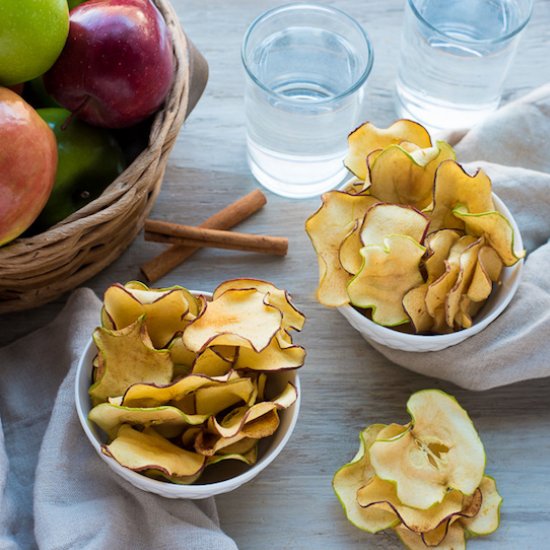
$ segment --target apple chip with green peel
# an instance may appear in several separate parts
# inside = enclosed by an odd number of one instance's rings
[[[500,521],[500,509],[502,502],[502,498],[497,490],[496,483],[492,477],[485,475],[483,478],[479,487],[482,497],[481,507],[478,513],[471,518],[462,519],[461,522],[470,536],[477,536],[488,535],[494,532],[499,527]]]
[[[96,424],[112,438],[116,437],[119,427],[124,424],[147,426],[162,424],[167,424],[180,426],[201,424],[207,420],[210,415],[200,414],[187,414],[175,407],[169,406],[165,406],[150,408],[143,408],[120,406],[109,403],[101,403],[92,409],[87,417]]]
[[[464,223],[467,232],[477,236],[483,236],[491,247],[497,252],[505,266],[510,266],[514,265],[525,256],[525,250],[516,251],[514,245],[514,230],[508,219],[502,213],[495,211],[487,211],[476,213],[470,210],[466,206],[458,205],[452,211],[453,215]]]
[[[213,299],[215,300],[228,290],[244,289],[254,289],[264,294],[266,303],[277,308],[282,313],[282,326],[283,330],[287,330],[292,329],[297,331],[301,331],[304,325],[305,317],[293,304],[290,296],[286,290],[280,289],[271,283],[262,280],[261,279],[236,279],[227,281],[219,285],[213,293]]]
[[[350,302],[345,288],[351,277],[339,261],[339,255],[341,243],[357,224],[358,220],[362,220],[368,209],[379,201],[375,198],[367,195],[352,195],[348,193],[339,191],[331,191],[322,196],[323,205],[306,222],[305,228],[308,235],[316,252],[319,266],[319,285],[317,291],[317,300],[325,306],[338,307]]]
[[[169,383],[173,374],[173,364],[168,350],[158,350],[154,349],[148,336],[143,316],[130,325],[120,330],[111,330],[100,327],[94,331],[93,338],[98,350],[99,366],[96,380],[90,388],[89,392],[93,406],[107,400],[110,397],[121,396],[129,385],[140,382],[147,382],[159,384]]]
[[[205,457],[197,453],[191,452],[175,445],[160,435],[153,428],[147,428],[140,432],[127,425],[122,425],[119,430],[117,436],[110,444],[102,446],[102,452],[111,457],[123,466],[134,471],[140,472],[148,470],[156,470],[171,478],[177,478],[179,482],[194,481],[197,475],[201,473],[206,463]]]
[[[257,371],[279,371],[299,368],[304,364],[306,353],[303,347],[286,343],[285,341],[281,339],[278,332],[272,339],[269,345],[259,353],[250,348],[240,347],[234,365],[234,369],[247,369]]]
[[[360,446],[356,455],[350,463],[346,464],[335,473],[332,482],[333,489],[342,506],[348,520],[358,528],[371,533],[375,533],[397,525],[400,521],[394,512],[373,508],[363,508],[358,504],[356,496],[358,489],[374,476],[374,471],[370,463],[369,456],[367,451],[385,425],[381,424],[374,424],[363,430],[359,436]]]
[[[374,158],[369,155],[368,162],[368,168],[370,185],[369,190],[370,194],[385,202],[396,204],[409,205],[422,209],[429,207],[433,200],[434,176],[438,167],[443,161],[455,159],[455,154],[453,150],[447,143],[439,141],[436,146],[415,150],[410,152],[398,144],[389,146]]]
[[[423,390],[412,395],[407,404],[407,409],[411,417],[410,429],[404,432],[400,436],[382,440],[378,438],[369,449],[370,460],[376,474],[379,478],[396,483],[398,499],[407,506],[424,510],[442,501],[449,490],[455,489],[466,495],[472,494],[480,484],[485,466],[485,454],[482,442],[469,416],[453,397],[439,390]]]
[[[365,216],[360,232],[360,239],[363,246],[372,245],[383,245],[386,238],[390,235],[399,235],[408,236],[419,243],[423,243],[429,224],[429,218],[411,206],[397,204],[379,203],[370,207]]]
[[[450,229],[454,228],[463,229],[465,224],[453,214],[453,210],[459,205],[465,206],[469,212],[479,213],[494,210],[494,205],[492,197],[491,181],[485,172],[480,169],[472,176],[466,173],[461,165],[451,159],[441,163],[435,173],[433,205],[430,230],[434,231],[445,228]]]
[[[348,293],[350,301],[356,307],[372,309],[372,318],[374,322],[386,326],[396,326],[410,321],[403,307],[403,298],[408,291],[424,281],[419,266],[425,248],[412,238],[404,235],[390,235],[384,239],[384,246],[368,245],[361,249],[361,254],[364,259],[363,267],[348,285]]]
[[[238,461],[243,462],[248,465],[254,465],[257,461],[258,452],[257,443],[255,443],[253,447],[247,451],[243,453],[238,453],[234,452],[230,453],[223,453],[217,454],[213,456],[207,457],[207,466],[213,465],[226,460],[234,460]]]
[[[156,349],[165,348],[177,332],[181,332],[196,315],[191,311],[198,311],[195,299],[191,297],[193,301],[189,301],[189,292],[182,287],[174,287],[156,290],[146,290],[115,284],[107,289],[104,296],[104,302],[105,316],[112,322],[106,326],[112,326],[121,329],[131,324],[144,314],[148,332]]]
[[[483,246],[479,251],[478,256],[478,260],[472,280],[467,290],[466,297],[472,302],[482,302],[488,298],[491,293],[493,282],[498,282],[503,266],[503,262],[491,246]]]
[[[210,385],[204,386],[195,391],[194,395],[195,399],[195,412],[198,414],[212,416],[238,403],[244,403],[248,404],[255,393],[255,387],[251,378],[242,378],[218,385]]]
[[[179,401],[186,396],[195,392],[203,387],[210,386],[226,386],[232,382],[240,380],[238,373],[232,371],[222,376],[216,377],[211,377],[201,374],[191,374],[174,382],[162,385],[147,383],[138,383],[130,385],[123,394],[123,399],[122,403],[124,406],[141,407],[155,407],[166,403]]]
[[[186,347],[191,350],[199,353],[213,345],[238,345],[251,348],[258,352],[267,347],[276,333],[281,329],[282,315],[279,309],[265,302],[265,294],[255,289],[235,289],[226,291],[216,299],[208,302],[204,310],[186,329],[183,335],[183,340]],[[257,319],[263,320],[260,324]]]
[[[402,119],[395,122],[389,127],[384,129],[378,128],[369,122],[363,124],[350,133],[348,137],[348,146],[349,150],[344,162],[345,166],[356,176],[363,181],[367,178],[367,171],[366,158],[372,151],[405,141],[416,145],[422,148],[431,147],[432,144],[430,136],[426,129],[419,124],[410,120]]]

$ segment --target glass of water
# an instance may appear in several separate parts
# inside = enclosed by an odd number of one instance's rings
[[[401,116],[414,119],[433,129],[444,129],[454,127],[468,127],[478,122],[498,107],[501,97],[504,80],[512,62],[521,32],[529,20],[532,9],[533,0],[406,0],[401,49],[401,55],[396,86],[396,107]]]
[[[248,162],[253,174],[264,187],[280,195],[295,198],[304,198],[320,194],[341,183],[347,172],[343,165],[347,147],[347,135],[357,124],[364,93],[364,84],[372,68],[373,58],[372,48],[365,32],[355,20],[340,10],[318,5],[296,3],[279,7],[264,13],[251,24],[244,38],[242,50],[242,59],[246,74],[245,105]]]

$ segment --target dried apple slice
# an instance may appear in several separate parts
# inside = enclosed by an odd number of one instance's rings
[[[425,390],[414,393],[408,400],[407,409],[411,417],[410,429],[395,437],[382,440],[378,438],[371,446],[369,450],[370,459],[375,472],[379,478],[396,483],[398,499],[405,505],[424,510],[442,501],[449,490],[455,489],[467,495],[472,494],[480,484],[485,466],[485,455],[483,445],[471,420],[466,412],[453,397],[439,390]]]
[[[422,333],[430,331],[434,323],[432,318],[427,309],[425,300],[428,288],[428,285],[424,283],[408,291],[403,298],[402,303],[404,310],[410,319],[414,327],[416,333]]]
[[[93,408],[87,417],[96,424],[112,438],[116,437],[119,427],[123,424],[127,424],[147,426],[162,424],[166,424],[175,426],[196,425],[201,424],[207,420],[209,415],[199,414],[187,414],[175,407],[167,406],[148,408],[138,408],[122,406],[118,406],[110,403],[101,403]]]
[[[463,229],[465,224],[453,214],[453,210],[459,205],[465,206],[469,212],[483,212],[494,210],[494,204],[492,198],[491,181],[483,170],[479,170],[472,176],[466,173],[461,165],[450,159],[440,164],[435,174],[433,208],[430,228],[431,232],[444,228],[450,229],[454,228]]]
[[[421,533],[433,530],[448,518],[460,512],[463,507],[463,494],[459,491],[453,490],[448,493],[442,501],[426,510],[420,510],[405,506],[398,500],[395,484],[385,481],[374,476],[357,490],[357,502],[362,508],[374,507],[395,513],[407,528],[417,533]]]
[[[338,252],[338,259],[343,269],[351,275],[356,275],[362,267],[363,259],[360,254],[360,250],[363,246],[361,239],[361,229],[362,225],[359,220],[356,220],[355,224],[348,234],[344,238],[341,243]]]
[[[251,348],[258,352],[267,347],[276,333],[281,329],[282,315],[279,309],[266,303],[264,294],[256,289],[235,289],[226,291],[216,299],[209,302],[204,310],[184,331],[183,340],[186,347],[192,351],[199,352],[212,345],[239,345]]]
[[[359,436],[360,445],[357,453],[351,462],[344,465],[335,473],[332,483],[333,489],[342,506],[348,520],[358,528],[370,533],[374,533],[397,525],[400,521],[394,512],[373,508],[362,508],[358,503],[356,497],[357,490],[374,475],[367,451],[378,435],[386,426],[382,424],[374,424],[363,430]]]
[[[234,367],[236,369],[248,369],[256,371],[276,371],[294,369],[301,367],[304,364],[306,352],[303,347],[286,343],[277,334],[272,339],[269,345],[259,353],[252,349],[243,347],[239,348]]]
[[[203,374],[212,377],[225,375],[231,370],[234,361],[231,361],[212,348],[206,348],[200,355],[196,356],[192,366],[192,374]]]
[[[252,465],[256,463],[258,454],[258,448],[257,443],[254,443],[254,446],[245,452],[240,453],[234,452],[230,453],[224,452],[226,453],[217,454],[213,456],[207,457],[207,466],[208,466],[227,460],[234,460],[238,461],[243,462],[248,465]]]
[[[195,299],[182,287],[173,287],[165,289],[142,290],[116,284],[107,289],[104,296],[105,315],[111,320],[112,325],[118,329],[128,326],[144,314],[148,332],[156,349],[165,348],[177,332],[181,332],[195,316],[191,311],[197,311]],[[193,301],[189,302],[189,295]]]
[[[368,245],[361,249],[364,262],[362,269],[350,282],[348,286],[348,293],[350,301],[356,307],[372,309],[372,318],[374,322],[386,326],[395,326],[410,322],[402,303],[405,295],[410,289],[422,283],[423,279],[418,265],[426,249],[410,237],[401,235],[391,235],[384,239],[384,246]]]
[[[419,243],[423,242],[426,233],[429,225],[429,218],[411,206],[407,206],[396,204],[379,203],[372,206],[366,213],[360,232],[360,238],[363,245],[384,245],[384,239],[390,235],[395,234],[408,236]]]
[[[204,387],[209,386],[229,386],[232,382],[240,380],[238,374],[233,371],[219,377],[211,377],[200,374],[191,374],[172,383],[163,385],[159,385],[144,383],[137,383],[128,387],[124,393],[122,403],[125,406],[136,407],[155,407],[170,402],[176,402]]]
[[[476,236],[483,236],[491,246],[498,253],[505,266],[512,266],[525,256],[525,250],[516,251],[514,244],[514,231],[508,219],[502,213],[495,211],[486,211],[479,213],[474,213],[465,206],[459,205],[452,210],[453,215],[464,223],[466,231]]]
[[[171,478],[175,478],[182,482],[193,482],[203,469],[206,463],[205,457],[196,453],[185,450],[173,444],[150,428],[147,428],[141,432],[134,429],[127,425],[122,425],[119,430],[117,437],[108,445],[102,445],[102,452],[111,457],[123,466],[134,471],[141,472],[149,470],[156,470]]]
[[[133,324],[116,331],[98,327],[93,334],[94,341],[98,349],[99,365],[96,380],[89,389],[93,406],[108,399],[106,398],[122,395],[129,385],[139,382],[147,382],[159,384],[166,384],[171,380],[173,372],[173,364],[168,350],[158,350],[154,349],[148,336],[143,317],[139,317]]]
[[[358,220],[362,219],[369,207],[379,201],[373,197],[366,195],[353,195],[339,191],[332,191],[322,196],[322,206],[306,221],[305,228],[317,255],[319,267],[319,285],[317,291],[317,298],[320,303],[327,306],[337,307],[347,304],[349,300],[346,290],[346,285],[350,279],[348,272],[342,266],[339,260],[339,251],[342,242],[355,226]]]
[[[282,328],[285,330],[293,329],[299,331],[303,328],[305,321],[305,316],[293,304],[290,295],[286,290],[280,289],[271,283],[261,280],[244,278],[229,280],[219,285],[213,293],[213,299],[216,299],[228,290],[254,288],[266,296],[266,303],[275,307],[282,313]]]
[[[482,495],[482,503],[479,511],[473,518],[460,519],[469,535],[476,536],[488,535],[492,533],[498,528],[500,521],[500,507],[502,503],[502,498],[497,490],[496,483],[492,477],[485,475],[482,480],[479,488]]]
[[[367,176],[366,158],[372,151],[405,141],[415,144],[422,148],[430,147],[432,145],[430,136],[426,129],[417,123],[406,119],[402,119],[395,122],[389,127],[384,129],[378,128],[369,122],[364,123],[348,135],[348,146],[349,150],[344,162],[345,166],[355,175],[361,180],[365,180]]]
[[[438,550],[465,550],[466,546],[465,536],[463,527],[458,522],[450,525],[445,537],[440,544],[434,547]],[[404,545],[410,550],[426,550],[427,546],[423,541],[422,536],[409,530],[404,525],[398,525],[394,530]]]
[[[427,282],[430,283],[439,278],[445,271],[445,261],[448,257],[453,246],[463,234],[457,230],[447,229],[442,229],[428,235],[426,239],[427,257],[424,263],[427,274]]]
[[[439,141],[436,146],[422,149],[417,149],[411,152],[396,144],[388,146],[375,158],[369,157],[368,166],[370,186],[369,190],[370,194],[385,202],[413,206],[419,209],[424,209],[432,203],[433,198],[434,176],[437,168],[443,161],[456,158],[453,150],[447,143]]]
[[[467,290],[467,298],[473,302],[482,302],[488,298],[492,290],[492,284],[499,280],[503,266],[503,262],[491,246],[483,246],[479,251],[477,265],[471,282]]]
[[[461,297],[465,294],[472,280],[476,268],[479,251],[484,243],[481,238],[468,246],[460,255],[458,264],[459,270],[455,283],[445,298],[445,302],[446,322],[448,326],[452,328],[455,323],[456,317],[460,310]]]
[[[199,414],[214,415],[238,403],[248,403],[255,390],[252,380],[248,378],[242,378],[233,380],[225,384],[204,386],[195,391],[195,412]]]

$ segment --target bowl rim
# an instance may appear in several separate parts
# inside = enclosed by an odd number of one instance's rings
[[[293,433],[299,416],[301,401],[301,384],[297,369],[293,370],[295,376],[293,382],[297,391],[297,398],[293,405],[284,411],[290,413],[290,421],[286,430],[277,444],[268,450],[258,461],[243,472],[225,480],[204,484],[200,484],[200,479],[190,484],[178,484],[149,478],[120,464],[102,453],[101,445],[91,428],[86,412],[90,410],[90,403],[83,403],[80,396],[80,381],[89,365],[88,357],[92,348],[96,347],[91,335],[80,355],[76,370],[74,385],[75,408],[82,428],[88,439],[100,457],[118,474],[136,486],[144,490],[144,486],[149,486],[152,492],[159,494],[166,493],[183,498],[205,498],[230,491],[251,480],[273,462],[282,451]],[[193,295],[211,297],[213,293],[200,291],[190,290]],[[272,437],[278,432],[279,427]]]
[[[520,283],[524,265],[524,258],[522,258],[512,266],[503,266],[512,274],[516,275],[507,293],[491,312],[478,324],[474,322],[471,327],[447,334],[413,334],[396,331],[392,328],[377,324],[363,315],[350,304],[343,305],[336,308],[346,317],[350,317],[355,321],[362,324],[369,329],[380,334],[391,334],[392,338],[398,339],[404,344],[412,345],[429,342],[435,346],[446,344],[453,345],[475,334],[493,322],[507,307],[516,293]],[[523,240],[517,223],[507,206],[497,194],[492,191],[492,197],[494,201],[496,210],[505,215],[513,229],[515,249],[523,249]],[[353,179],[346,182],[340,189],[342,190],[351,183]]]

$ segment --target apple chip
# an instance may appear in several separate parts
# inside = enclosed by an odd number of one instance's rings
[[[373,476],[367,483],[357,490],[357,502],[362,508],[374,507],[394,513],[408,529],[417,533],[423,533],[434,529],[448,518],[460,512],[463,506],[463,496],[460,491],[452,490],[444,497],[441,503],[435,505],[426,510],[420,510],[403,505],[398,498],[395,484],[385,481]]]
[[[362,269],[351,281],[348,286],[348,292],[350,301],[354,306],[362,308],[372,308],[372,320],[380,325],[393,326],[408,323],[409,319],[403,307],[403,298],[410,289],[422,283],[423,279],[418,265],[426,249],[410,237],[401,235],[391,235],[384,239],[384,246],[372,245],[366,246],[360,250],[364,260]]]
[[[101,403],[92,409],[89,414],[88,418],[96,424],[112,438],[116,436],[119,427],[123,424],[127,424],[147,426],[162,424],[166,424],[178,426],[193,425],[201,424],[208,419],[208,415],[200,414],[187,414],[175,407],[170,406],[166,406],[150,408],[139,408],[120,406],[109,403]]]
[[[290,344],[282,340],[278,332],[272,339],[269,345],[260,352],[244,347],[240,347],[234,365],[234,369],[248,369],[258,371],[276,371],[300,368],[304,364],[306,353],[304,347]]]
[[[432,145],[430,136],[424,127],[417,123],[406,119],[402,119],[395,122],[389,127],[385,129],[378,128],[369,122],[364,123],[348,135],[348,146],[349,150],[344,162],[345,166],[356,176],[363,181],[367,178],[367,171],[366,158],[372,151],[405,141],[415,144],[422,148],[426,148]]]
[[[209,302],[204,310],[186,329],[183,335],[184,346],[195,352],[202,352],[207,347],[214,345],[237,345],[251,348],[259,352],[268,346],[274,335],[281,329],[282,315],[277,308],[266,303],[264,294],[256,289],[237,289],[226,291],[216,299]]]
[[[361,232],[362,224],[360,220],[356,220],[355,224],[348,234],[344,238],[341,243],[338,253],[338,259],[343,269],[351,275],[355,275],[360,271],[363,261],[360,250],[363,246],[361,239]]]
[[[254,446],[247,451],[242,453],[235,453],[237,452],[228,453],[226,452],[207,457],[207,466],[208,466],[227,460],[236,460],[244,463],[248,465],[252,465],[256,463],[258,454],[257,443],[254,443]]]
[[[160,386],[159,385],[144,383],[137,383],[128,387],[123,396],[122,404],[125,406],[136,407],[155,407],[170,402],[176,402],[206,386],[227,386],[233,382],[240,379],[236,372],[231,372],[219,377],[211,377],[200,374],[191,374],[172,383]]]
[[[467,495],[472,494],[480,484],[485,466],[485,455],[483,445],[471,420],[465,410],[449,395],[439,390],[423,390],[412,395],[407,404],[407,409],[411,417],[410,429],[393,438],[374,441],[369,450],[370,460],[377,476],[382,479],[396,483],[398,499],[405,505],[424,510],[442,501],[449,490],[455,489]]]
[[[458,523],[452,523],[449,527],[445,536],[441,543],[434,547],[438,550],[465,550],[466,546],[464,530],[462,526]],[[405,546],[410,550],[426,550],[427,546],[423,540],[422,536],[409,530],[404,525],[399,525],[393,529]]]
[[[202,471],[206,463],[205,457],[196,453],[185,450],[173,444],[150,428],[140,431],[134,429],[127,425],[121,425],[116,438],[108,445],[101,446],[103,453],[111,457],[124,467],[139,472],[150,470],[156,470],[171,478],[176,478],[181,482],[187,481],[192,483]]]
[[[489,211],[478,213],[474,213],[464,206],[460,205],[452,210],[454,216],[463,221],[466,228],[466,231],[476,236],[483,236],[500,257],[505,266],[512,266],[525,256],[525,250],[516,251],[514,247],[514,231],[508,219],[502,214],[496,211]]]
[[[419,209],[423,209],[431,205],[433,198],[434,176],[437,168],[444,160],[455,159],[454,151],[447,143],[439,141],[436,146],[416,150],[409,152],[400,145],[390,145],[374,158],[368,157],[368,166],[370,186],[369,190],[370,194],[385,202],[413,206]]]
[[[164,289],[152,290],[143,285],[145,289],[136,289],[136,282],[125,286],[118,284],[110,286],[106,291],[104,297],[105,317],[111,320],[111,325],[118,329],[126,327],[144,315],[147,329],[154,346],[158,349],[166,347],[176,333],[182,331],[196,315],[198,308],[194,297],[184,287],[173,287]]]
[[[154,349],[148,336],[143,317],[139,317],[134,323],[120,330],[111,330],[99,327],[94,331],[93,338],[98,350],[99,366],[96,380],[89,389],[90,396],[94,405],[107,400],[107,398],[122,395],[129,385],[140,382],[147,382],[159,384],[165,384],[170,382],[173,372],[173,364],[168,350],[158,350]]]
[[[444,228],[450,229],[454,228],[463,229],[465,224],[453,214],[453,210],[460,205],[465,206],[469,212],[484,212],[495,209],[492,198],[491,181],[483,170],[479,170],[472,176],[466,173],[461,165],[450,159],[441,163],[437,169],[435,176],[434,189],[434,206],[431,215],[430,231],[434,231]]]
[[[459,313],[461,298],[466,292],[472,280],[476,268],[479,251],[483,243],[482,239],[478,239],[467,247],[460,255],[458,265],[458,274],[455,283],[445,298],[445,302],[446,322],[448,326],[452,328],[455,323],[455,319]]]
[[[366,213],[360,232],[360,238],[362,245],[383,245],[386,237],[395,234],[408,236],[419,243],[423,242],[429,223],[429,218],[414,208],[413,207],[396,204],[379,203],[372,206]]]
[[[346,285],[351,278],[339,261],[339,254],[341,243],[356,225],[358,220],[362,220],[368,208],[379,201],[369,195],[353,195],[339,191],[331,191],[322,196],[323,205],[306,222],[306,231],[316,252],[319,266],[319,285],[317,291],[317,298],[319,302],[327,306],[337,307],[348,303],[349,299],[346,290]]]
[[[471,518],[462,519],[461,521],[469,535],[476,536],[488,535],[492,533],[498,528],[500,521],[500,507],[502,503],[502,498],[498,493],[495,480],[492,477],[485,475],[482,480],[479,488],[482,496],[482,503],[478,513]]]
[[[341,504],[348,520],[357,527],[372,534],[397,525],[400,521],[394,512],[375,508],[364,508],[359,505],[356,496],[358,489],[374,476],[374,471],[371,466],[369,456],[367,451],[378,435],[386,426],[382,424],[374,424],[363,430],[359,436],[360,446],[356,455],[350,463],[346,464],[335,473],[332,483],[333,489]]]
[[[196,414],[214,415],[236,404],[244,402],[248,404],[255,392],[255,386],[250,378],[243,378],[241,379],[235,379],[229,382],[220,384],[203,386],[197,390],[194,395],[195,401],[195,410]]]
[[[201,354],[196,357],[192,365],[192,374],[203,374],[209,376],[222,376],[228,373],[233,366],[233,360],[230,361],[219,352],[212,348],[206,348]]]
[[[243,279],[245,278],[226,281],[218,286],[213,294],[213,299],[216,299],[228,290],[243,289],[255,289],[264,294],[266,303],[279,309],[282,315],[282,328],[285,330],[293,329],[298,331],[302,330],[305,321],[305,317],[292,303],[291,298],[287,291],[281,289],[268,282],[256,279]]]

